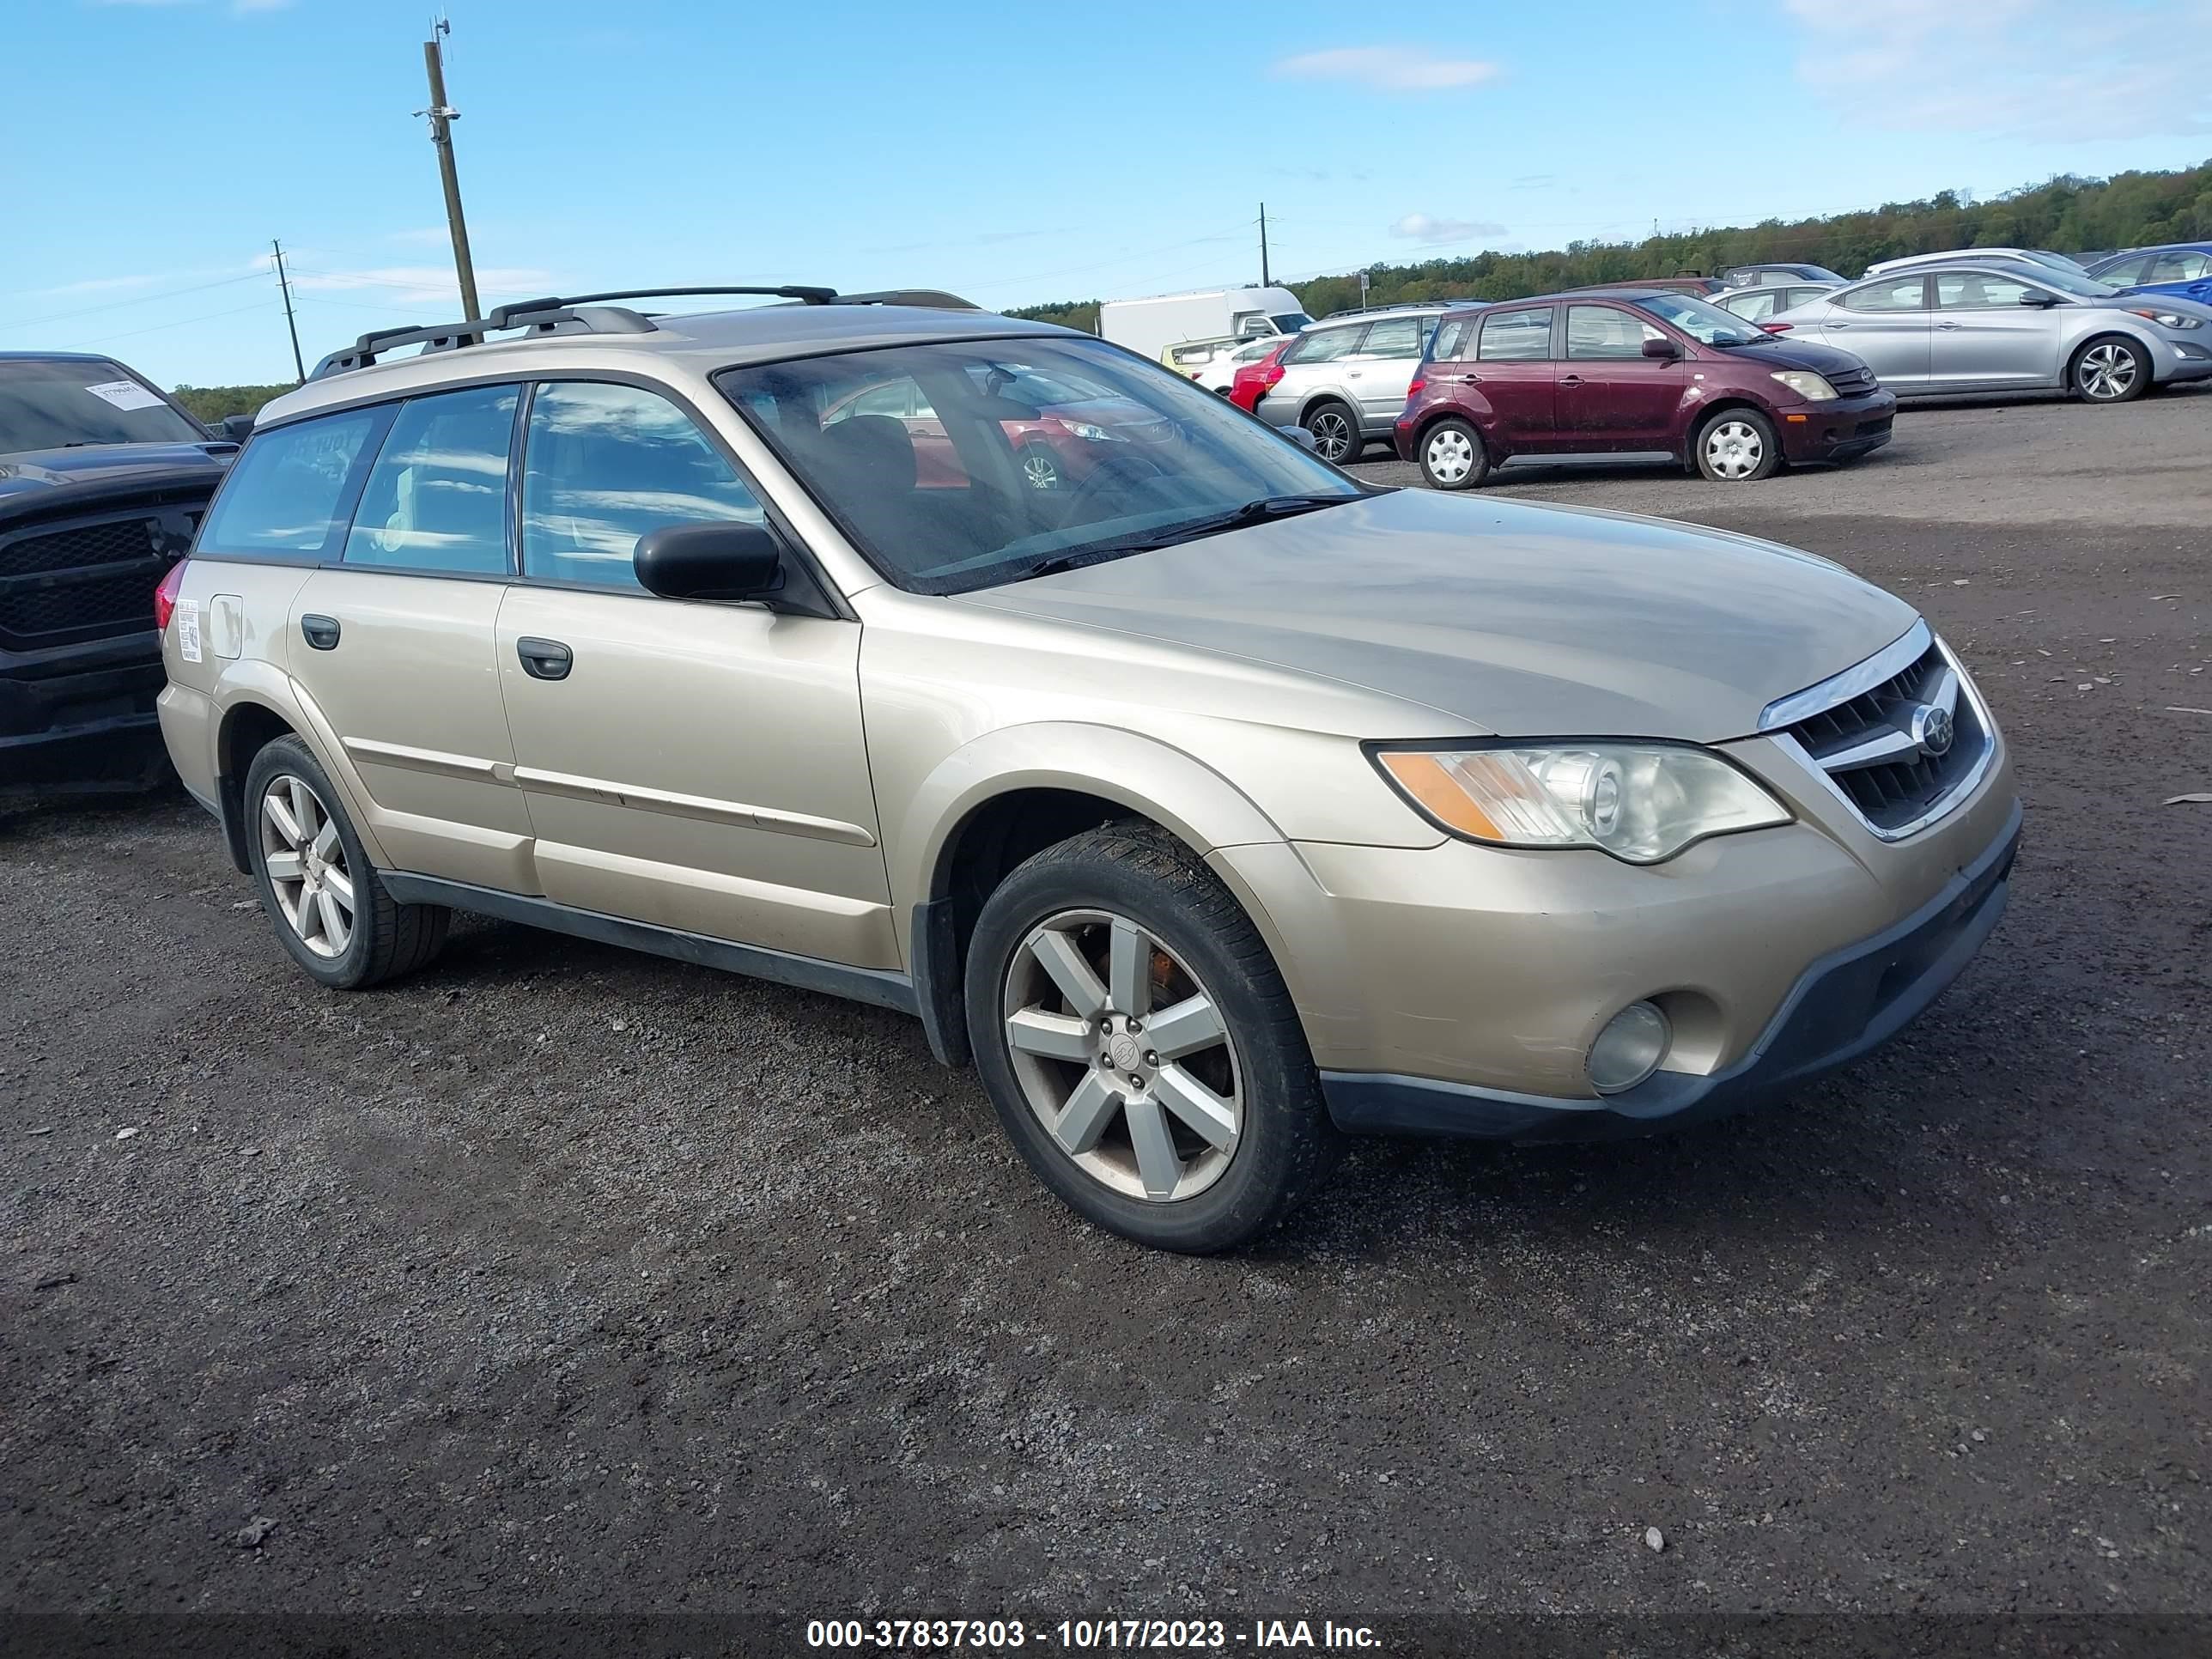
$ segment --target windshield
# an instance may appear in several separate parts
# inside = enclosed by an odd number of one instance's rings
[[[1703,301],[1680,295],[1666,294],[1639,298],[1632,303],[1690,335],[1701,343],[1711,346],[1754,345],[1771,337],[1739,318]]]
[[[1285,334],[1294,333],[1310,325],[1313,319],[1302,311],[1273,315],[1270,319],[1279,332]]]
[[[2080,274],[2086,270],[2080,262],[2066,256],[2042,250],[2025,250],[2026,257],[2038,264],[2048,266],[2067,273]]]
[[[137,443],[201,443],[209,434],[118,363],[106,360],[27,359],[0,362],[0,454],[73,447]]]
[[[2046,264],[2014,260],[1991,263],[2008,264],[2049,287],[2076,297],[2089,298],[2107,298],[2121,291],[2117,286],[2092,276],[2076,268],[2062,269]]]
[[[953,594],[1214,532],[1283,511],[1303,511],[1358,498],[1361,486],[1188,380],[1100,342],[1044,337],[951,343],[869,350],[727,369],[715,381],[869,561],[896,586],[921,593]]]

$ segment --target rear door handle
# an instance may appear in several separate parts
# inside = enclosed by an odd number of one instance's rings
[[[1935,328],[1942,331],[1954,331],[1960,329],[1963,325],[1954,321],[1942,321],[1936,324]]]
[[[311,647],[322,651],[333,650],[340,641],[341,629],[339,623],[332,617],[318,614],[302,614],[300,624],[303,636]]]
[[[525,672],[532,678],[555,682],[567,678],[573,665],[573,655],[569,647],[562,642],[524,635],[517,640],[517,653]]]
[[[1570,374],[1560,378],[1557,384],[1563,387],[1576,387],[1584,383],[1582,376]]]

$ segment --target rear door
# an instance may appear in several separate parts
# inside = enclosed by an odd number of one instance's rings
[[[1566,305],[1565,356],[1556,377],[1558,420],[1563,442],[1594,451],[1631,451],[1671,448],[1674,416],[1689,383],[1686,353],[1666,360],[1644,357],[1644,341],[1667,338],[1663,331],[1625,305],[1586,302]]]
[[[639,538],[662,525],[767,519],[757,492],[694,415],[657,390],[574,380],[537,386],[529,406],[520,485],[522,580],[510,590],[497,622],[495,652],[544,893],[570,906],[805,957],[877,969],[899,966],[862,734],[856,622],[772,612],[761,605],[676,601],[648,594],[637,585],[631,560]]]
[[[1474,361],[1448,377],[1466,388],[1462,400],[1476,415],[1486,436],[1507,451],[1525,452],[1555,447],[1557,440],[1553,348],[1554,307],[1548,306],[1495,309],[1483,313],[1475,332]]]
[[[520,389],[504,384],[420,396],[375,412],[386,424],[336,561],[314,571],[293,600],[287,649],[293,678],[325,721],[368,798],[368,817],[388,855],[404,870],[512,890],[528,890],[528,814],[511,778],[513,757],[494,655],[494,625],[512,567],[507,514],[508,468]]]
[[[1931,316],[1928,290],[1931,281],[1924,273],[1917,271],[1877,278],[1834,295],[1820,328],[1827,342],[1857,355],[1874,370],[1880,380],[1895,391],[1924,387],[1930,380]]]
[[[1346,380],[1358,401],[1364,429],[1370,434],[1388,432],[1404,409],[1410,384],[1421,359],[1426,335],[1433,333],[1436,318],[1398,317],[1375,321],[1346,364]]]
[[[2050,291],[1994,269],[1945,270],[1933,276],[1936,301],[1931,345],[1930,384],[1977,390],[2056,383],[2063,373],[2059,319],[2050,307],[2021,303],[2024,297],[2049,295]]]

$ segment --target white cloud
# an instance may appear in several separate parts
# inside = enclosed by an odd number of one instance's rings
[[[300,269],[295,265],[291,281],[301,293],[353,294],[362,301],[404,308],[425,306],[456,309],[459,299],[455,273],[450,265],[404,265],[350,270]],[[476,272],[478,289],[488,305],[501,295],[530,297],[554,291],[552,276],[543,269],[519,267],[479,267]]]
[[[1500,71],[1495,64],[1473,59],[1441,58],[1419,49],[1399,46],[1364,46],[1332,49],[1297,55],[1277,61],[1272,72],[1281,77],[1348,81],[1381,91],[1437,91],[1469,88],[1494,79]]]
[[[1784,0],[1805,38],[1797,68],[1800,79],[1860,121],[1894,128],[2064,141],[2120,140],[2212,131],[2212,0],[2141,0],[2140,3],[2086,7],[2073,0],[1989,0],[1966,10],[1917,0],[1863,0],[1842,9],[1826,0]]]
[[[1503,235],[1506,227],[1493,222],[1443,218],[1417,212],[1403,216],[1389,227],[1390,234],[1431,246]]]

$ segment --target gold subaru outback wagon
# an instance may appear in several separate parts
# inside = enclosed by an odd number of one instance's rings
[[[975,1064],[1005,1127],[1041,1180],[1093,1222],[1154,1246],[1211,1251],[1248,1239],[1322,1180],[1347,1133],[1568,1139],[1671,1127],[1778,1096],[1888,1038],[1952,981],[1998,921],[2021,824],[2004,743],[1960,661],[1907,604],[1820,558],[1738,536],[1615,514],[1366,486],[1162,367],[1092,338],[914,296],[787,289],[781,302],[714,314],[654,315],[600,295],[363,340],[266,410],[161,599],[167,744],[301,967],[327,987],[357,989],[427,963],[457,908],[750,973],[915,1013],[940,1061]]]

